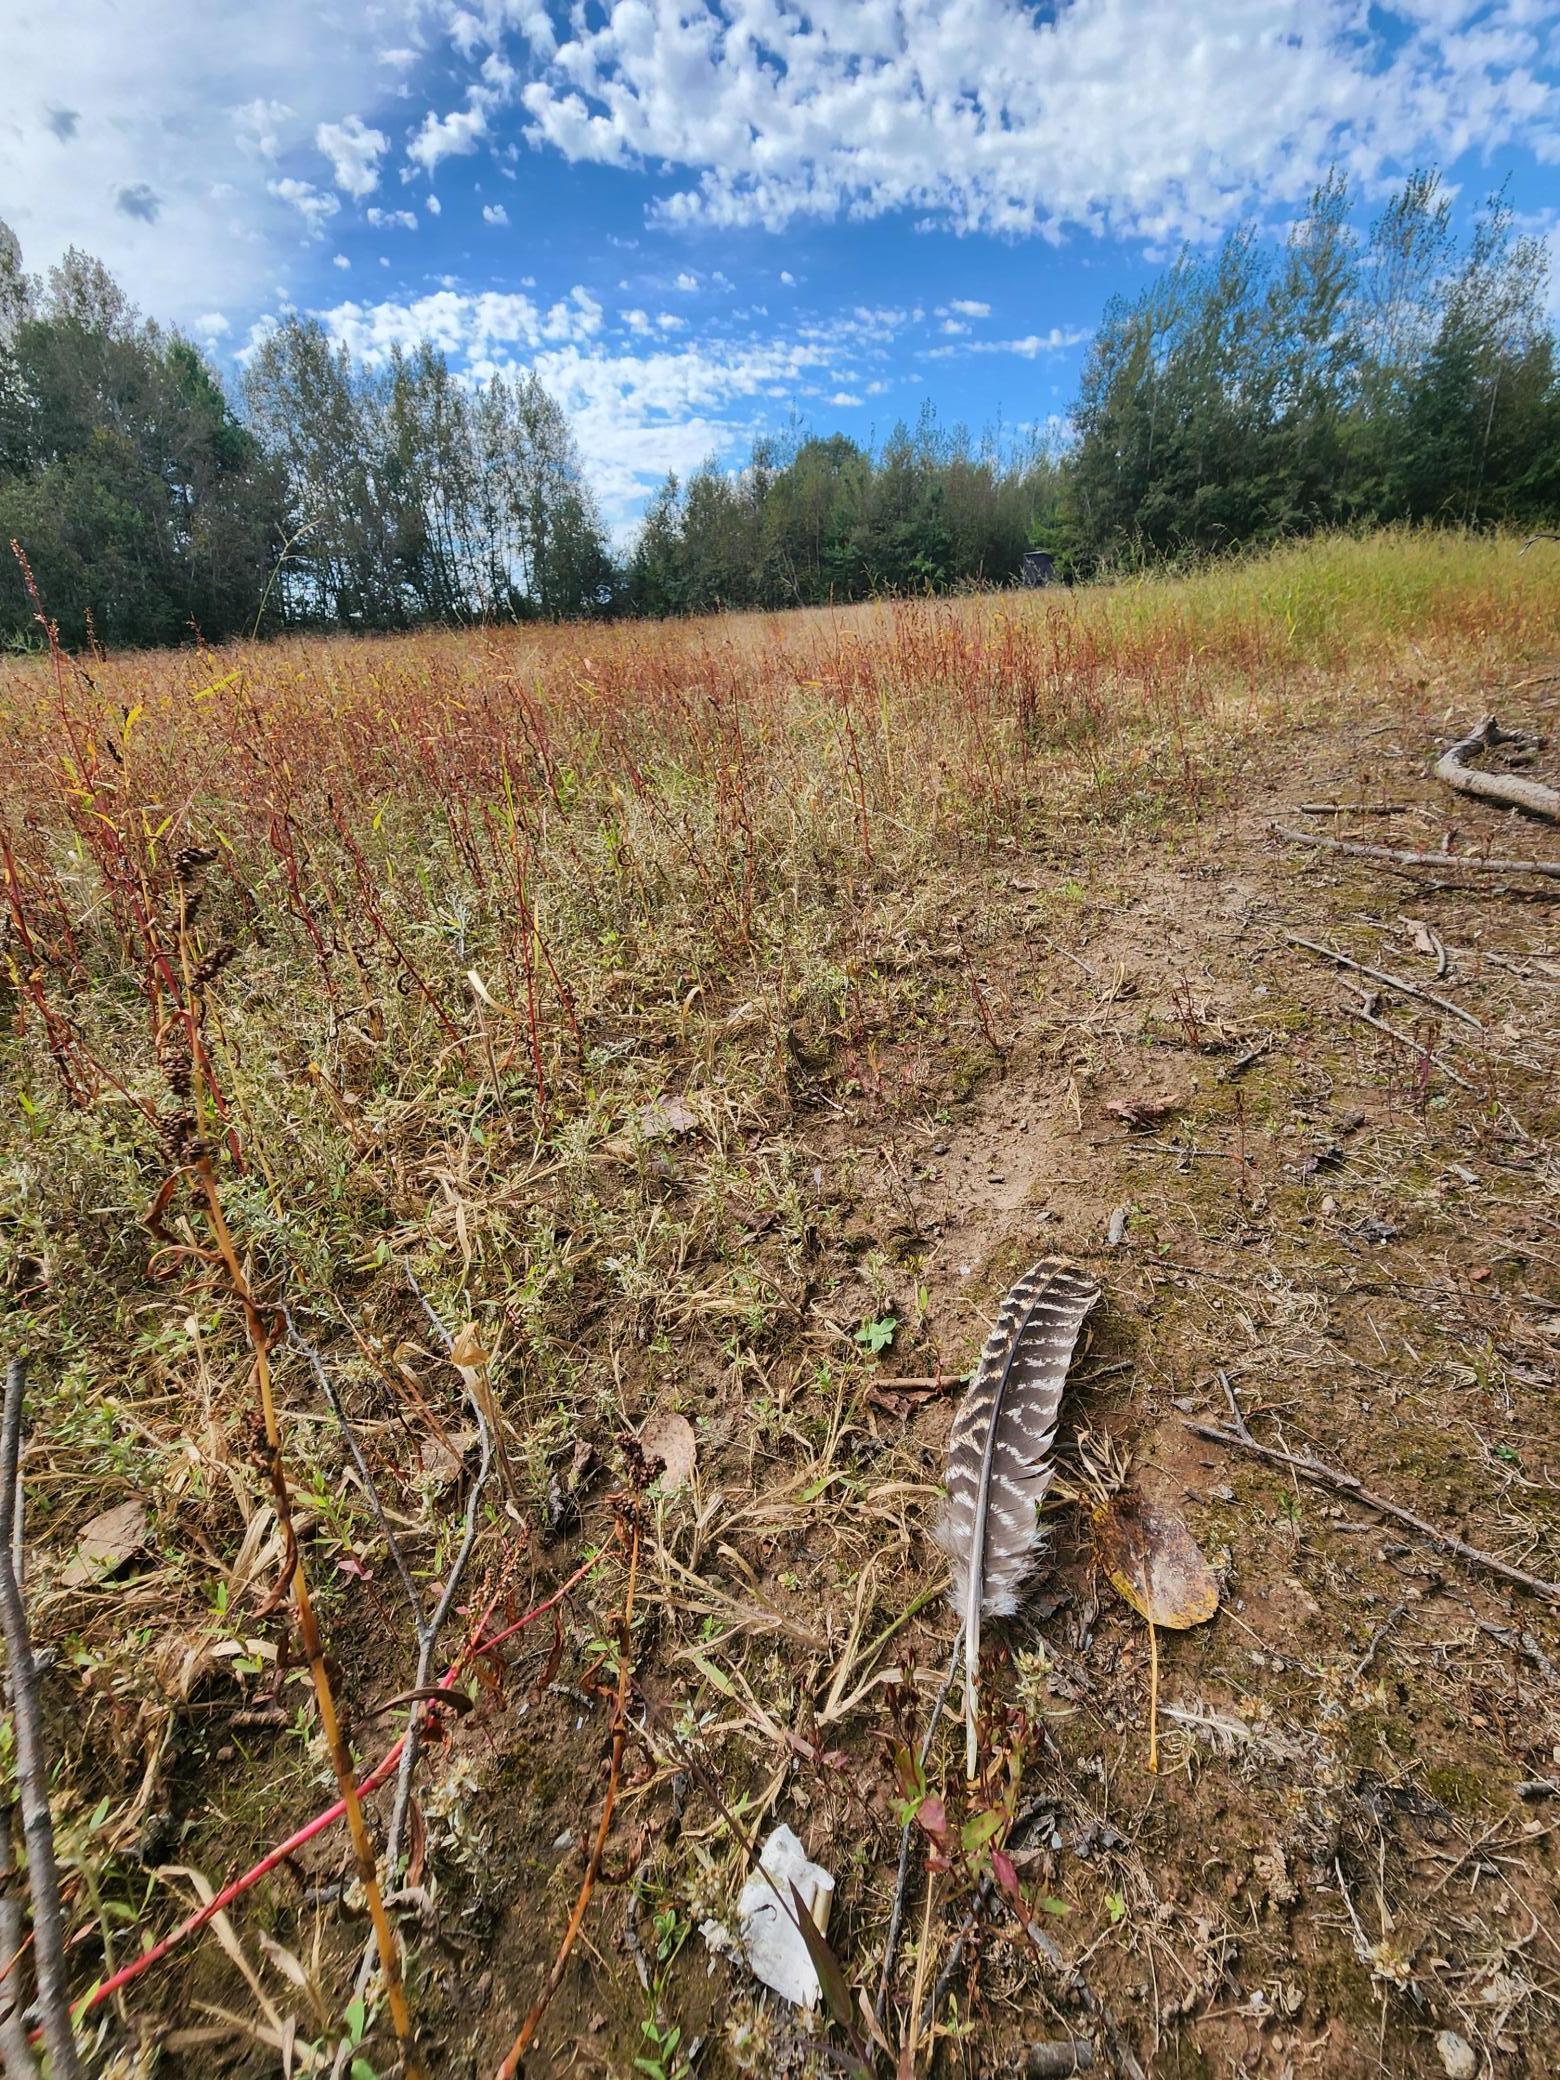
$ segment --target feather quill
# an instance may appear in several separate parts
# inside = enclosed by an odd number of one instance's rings
[[[946,1512],[934,1534],[952,1562],[951,1598],[963,1621],[968,1775],[976,1775],[976,1707],[982,1620],[1016,1612],[1036,1572],[1043,1540],[1038,1511],[1053,1478],[1052,1450],[1066,1378],[1080,1332],[1100,1292],[1087,1273],[1059,1259],[1047,1258],[1036,1265],[1006,1294],[950,1433]]]

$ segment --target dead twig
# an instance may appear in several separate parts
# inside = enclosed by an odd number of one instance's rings
[[[1338,966],[1349,969],[1408,996],[1430,1004],[1478,1031],[1484,1031],[1482,1020],[1458,1005],[1389,972],[1360,962],[1336,949],[1293,932],[1286,932],[1285,937],[1289,944],[1311,952]]]
[[[1406,1033],[1377,1017],[1369,1007],[1376,1001],[1373,995],[1362,994],[1361,1004],[1345,1007],[1351,1014],[1431,1063],[1457,1087],[1477,1095],[1477,1087],[1437,1054],[1424,1045],[1411,1034]]]
[[[1492,715],[1486,717],[1445,752],[1434,767],[1435,777],[1460,793],[1505,808],[1513,808],[1549,822],[1560,822],[1560,790],[1510,772],[1487,772],[1470,766],[1466,761],[1481,752],[1503,746],[1533,749],[1542,741],[1524,732],[1504,730]]]
[[[1296,805],[1298,813],[1316,816],[1329,815],[1394,815],[1408,812],[1414,805],[1407,803],[1354,804],[1331,802],[1307,802]]]
[[[80,2072],[67,1992],[63,1915],[48,1794],[48,1770],[37,1676],[13,1546],[21,1547],[21,1500],[18,1476],[26,1360],[17,1356],[7,1366],[0,1432],[0,1624],[5,1640],[9,1698],[13,1717],[16,1773],[32,1903],[35,1973],[42,2027],[53,2080],[79,2080]],[[30,2062],[14,2069],[25,2075],[30,2067]]]
[[[1274,824],[1270,826],[1271,834],[1289,843],[1305,845],[1395,865],[1493,873],[1529,873],[1560,879],[1560,862],[1487,857],[1464,854],[1412,852],[1358,842],[1330,838],[1318,832],[1295,830]]]
[[[1246,1450],[1273,1463],[1288,1467],[1313,1483],[1346,1494],[1364,1506],[1407,1526],[1426,1540],[1475,1567],[1491,1572],[1556,1604],[1560,1604],[1560,1584],[1532,1574],[1494,1556],[1367,1489],[1356,1477],[1306,1453],[1295,1454],[1257,1441],[1254,1437],[1216,1425],[1192,1421],[1186,1426],[1194,1434],[1227,1447]]]

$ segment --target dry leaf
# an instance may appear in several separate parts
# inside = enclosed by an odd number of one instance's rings
[[[474,1370],[489,1364],[490,1353],[483,1347],[477,1325],[469,1322],[457,1334],[453,1341],[450,1353],[451,1362],[462,1371]]]
[[[672,1097],[647,1104],[637,1116],[637,1127],[642,1140],[651,1141],[687,1135],[699,1127],[699,1115],[684,1099]]]
[[[61,1573],[61,1583],[68,1588],[78,1588],[103,1579],[117,1571],[146,1544],[147,1514],[143,1503],[131,1500],[93,1518],[81,1532],[75,1553]]]
[[[1095,1545],[1102,1565],[1113,1586],[1138,1613],[1160,1628],[1183,1630],[1205,1623],[1215,1615],[1220,1600],[1217,1579],[1182,1520],[1125,1489],[1094,1511]]]
[[[1154,1125],[1181,1109],[1183,1101],[1176,1098],[1157,1099],[1145,1097],[1108,1100],[1103,1107],[1104,1114],[1119,1119],[1132,1128],[1144,1128]]]
[[[684,1486],[693,1473],[696,1461],[696,1438],[692,1425],[684,1416],[671,1412],[659,1412],[650,1416],[642,1426],[640,1442],[647,1461],[661,1461],[660,1484],[665,1492],[672,1493]]]

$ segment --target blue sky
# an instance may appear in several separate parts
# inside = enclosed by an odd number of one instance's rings
[[[1354,175],[1364,214],[1410,166],[1439,163],[1469,206],[1504,178],[1523,220],[1560,246],[1560,9],[1549,0],[1200,0],[1196,8],[1156,0],[622,0],[611,6],[520,0],[376,0],[368,6],[159,0],[57,0],[26,13],[12,0],[0,29],[5,76],[28,85],[0,114],[0,206],[37,270],[74,242],[102,255],[146,311],[189,329],[228,371],[281,311],[312,311],[363,357],[430,337],[477,381],[494,368],[534,367],[567,410],[610,524],[621,537],[665,471],[742,459],[755,433],[799,423],[871,439],[930,400],[945,420],[1043,429],[1064,419],[1088,335],[1108,295],[1135,289],[1185,241],[1207,244],[1243,214],[1282,228],[1332,161]]]

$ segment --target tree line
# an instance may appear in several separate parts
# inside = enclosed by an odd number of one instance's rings
[[[289,627],[395,629],[421,624],[800,605],[1013,580],[1031,546],[1082,578],[1334,527],[1405,522],[1475,526],[1552,523],[1560,511],[1560,374],[1547,300],[1546,248],[1497,196],[1459,241],[1445,185],[1432,172],[1407,179],[1363,236],[1347,182],[1330,176],[1281,243],[1242,226],[1211,257],[1185,252],[1136,298],[1109,304],[1086,359],[1067,437],[1052,447],[943,429],[929,410],[870,449],[840,434],[761,440],[741,470],[711,464],[658,490],[627,557],[613,559],[565,417],[533,374],[470,385],[427,345],[371,371],[353,363],[314,320],[291,316],[260,340],[233,400],[197,346],[137,314],[102,264],[74,250],[40,282],[26,276],[14,236],[0,224],[0,537],[24,544],[42,597],[70,642],[157,643]],[[32,640],[36,622],[20,571],[0,566],[0,640]]]
[[[433,622],[572,617],[610,607],[619,582],[565,416],[532,374],[467,387],[432,348],[393,353],[382,371],[357,367],[314,320],[292,316],[268,333],[247,362],[240,409],[192,342],[141,317],[101,263],[73,248],[41,283],[25,275],[15,235],[0,224],[0,544],[21,543],[39,596],[68,643],[157,644],[294,627],[393,630]],[[36,613],[20,566],[0,557],[0,640],[37,640]]]

